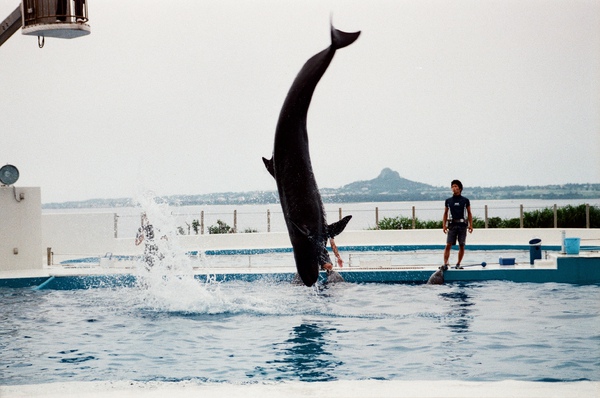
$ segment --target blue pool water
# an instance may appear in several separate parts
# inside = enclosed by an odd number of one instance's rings
[[[492,381],[510,379],[528,381],[551,381],[600,380],[600,285],[535,284],[496,282],[443,285],[339,284],[320,289],[270,282],[202,283],[189,278],[169,277],[140,288],[99,289],[67,291],[37,291],[30,289],[0,289],[0,385],[79,381],[127,380],[150,381],[178,381],[185,380],[221,382],[314,381],[377,379],[392,380],[447,380]]]

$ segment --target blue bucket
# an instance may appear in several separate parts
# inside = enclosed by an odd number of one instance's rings
[[[580,250],[580,238],[565,238],[564,240],[565,250],[566,254],[579,254]]]

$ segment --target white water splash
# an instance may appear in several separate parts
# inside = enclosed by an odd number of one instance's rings
[[[145,213],[154,230],[154,240],[159,252],[153,259],[153,264],[150,268],[143,258],[138,262],[137,275],[140,281],[135,296],[131,298],[144,308],[160,312],[181,312],[195,314],[235,314],[244,313],[267,314],[296,314],[304,312],[311,313],[318,312],[321,306],[318,288],[308,289],[303,286],[295,286],[288,283],[274,282],[266,280],[251,282],[238,282],[218,283],[210,273],[211,262],[199,247],[197,256],[191,257],[178,243],[180,236],[177,232],[176,220],[168,203],[159,200],[151,192],[138,195],[137,202],[141,213]],[[203,273],[204,277],[199,279],[194,276]]]
[[[209,313],[222,308],[223,303],[227,301],[220,290],[219,284],[215,283],[208,276],[208,282],[203,282],[195,278],[194,263],[198,264],[198,260],[194,260],[178,243],[177,227],[169,203],[159,201],[152,193],[143,193],[137,199],[141,212],[145,214],[154,231],[154,243],[157,248],[157,253],[153,257],[150,267],[143,257],[138,263],[137,272],[140,282],[140,293],[145,304],[151,308],[167,311],[188,311]]]

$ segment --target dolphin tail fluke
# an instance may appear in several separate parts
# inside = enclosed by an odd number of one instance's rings
[[[341,31],[334,28],[332,23],[331,26],[331,37],[332,47],[336,50],[347,46],[353,43],[359,36],[361,32],[359,31],[350,33]]]
[[[339,221],[332,224],[328,226],[328,236],[330,237],[334,237],[342,233],[348,223],[352,217],[351,215],[350,215],[343,218]]]
[[[264,163],[266,168],[273,177],[275,177],[274,172],[273,162],[273,158],[272,158],[269,160],[263,157],[262,159]]]

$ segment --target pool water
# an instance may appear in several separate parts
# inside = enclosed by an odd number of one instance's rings
[[[186,277],[164,277],[138,288],[100,289],[65,291],[37,291],[30,289],[0,289],[0,385],[13,385],[73,381],[108,381],[113,380],[234,382],[363,380],[443,380],[494,381],[498,380],[551,381],[600,380],[600,285],[533,284],[496,281],[483,283],[458,283],[439,286],[390,284],[340,284],[312,288],[265,280],[257,282],[205,283]]]

